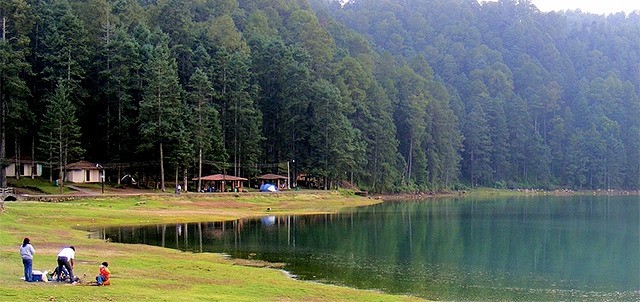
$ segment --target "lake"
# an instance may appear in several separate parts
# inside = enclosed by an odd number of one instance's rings
[[[225,253],[235,257],[287,263],[284,269],[300,279],[422,297],[435,300],[499,300],[522,301],[576,300],[585,301],[640,301],[640,202],[638,196],[573,196],[569,197],[530,197],[483,199],[437,199],[417,201],[388,202],[368,207],[351,209],[337,214],[294,216],[272,216],[259,219],[94,230],[92,236],[117,242],[149,244],[188,251]]]

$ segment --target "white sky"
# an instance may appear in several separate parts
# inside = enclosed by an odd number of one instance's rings
[[[572,10],[579,9],[584,12],[599,14],[608,14],[623,11],[628,14],[635,10],[640,11],[640,0],[530,0],[539,10],[544,12],[555,11],[560,11],[570,9]]]

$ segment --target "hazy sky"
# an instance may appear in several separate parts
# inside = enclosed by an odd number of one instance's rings
[[[579,9],[584,12],[600,14],[608,14],[623,11],[628,14],[635,10],[640,10],[640,0],[531,0],[532,3],[542,11],[546,12],[554,10]]]

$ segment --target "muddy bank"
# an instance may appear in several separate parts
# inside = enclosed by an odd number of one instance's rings
[[[542,195],[565,196],[593,195],[612,196],[618,196],[629,195],[640,196],[640,190],[579,190],[561,189],[552,191],[536,189],[515,189],[511,190],[491,189],[483,189],[481,190],[469,190],[449,192],[426,192],[406,193],[384,194],[372,194],[368,196],[370,198],[388,201],[407,200],[417,200],[437,198],[446,198],[472,196],[525,196]]]

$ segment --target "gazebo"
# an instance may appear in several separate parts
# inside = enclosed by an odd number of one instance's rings
[[[213,175],[203,176],[201,179],[205,184],[209,183],[209,187],[212,191],[219,192],[224,192],[226,188],[227,184],[230,184],[232,188],[240,192],[242,191],[243,187],[243,182],[249,179],[229,175],[221,174],[215,174]],[[198,180],[198,178],[194,178],[193,180]]]
[[[265,182],[269,182],[271,183],[275,182],[277,186],[277,189],[280,190],[284,188],[286,188],[286,186],[281,186],[281,181],[283,181],[283,185],[287,185],[286,181],[289,177],[273,174],[263,174],[265,175],[258,176],[257,179],[261,181],[261,185],[265,183]]]

